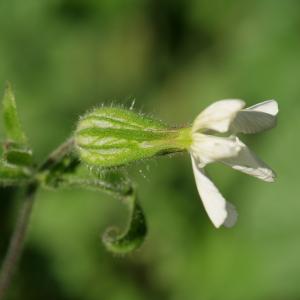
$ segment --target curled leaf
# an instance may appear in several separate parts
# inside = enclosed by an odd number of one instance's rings
[[[120,232],[120,230],[114,227],[107,229],[102,238],[104,244],[109,251],[115,254],[127,254],[137,249],[141,246],[145,239],[147,232],[147,226],[145,216],[143,211],[138,201],[134,192],[133,191],[130,195],[126,196],[125,201],[129,208],[129,219],[128,224],[124,232]]]
[[[108,172],[100,175],[90,172],[86,174],[86,168],[77,168],[76,161],[74,161],[69,157],[65,163],[61,162],[57,167],[52,169],[44,178],[43,182],[46,187],[55,188],[81,188],[90,189],[103,192],[116,198],[123,201],[129,207],[129,220],[125,230],[122,232],[116,228],[109,228],[103,236],[103,241],[107,249],[114,254],[126,254],[135,250],[141,246],[147,234],[147,227],[145,217],[142,209],[138,201],[131,182],[121,173]],[[70,172],[69,174],[62,172],[66,167],[68,167]],[[76,173],[73,173],[73,167],[76,167]]]

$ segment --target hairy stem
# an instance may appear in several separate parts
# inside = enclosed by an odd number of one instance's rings
[[[34,202],[36,192],[39,186],[39,182],[36,180],[29,184],[26,190],[24,202],[23,202],[19,212],[15,229],[12,235],[6,256],[2,265],[0,276],[0,300],[2,300],[6,293],[10,285],[19,260],[21,256],[25,239],[28,226]],[[62,144],[55,150],[51,153],[43,164],[37,169],[37,173],[49,170],[54,166],[68,154],[72,151],[74,143],[73,138],[71,138]]]
[[[5,258],[2,267],[0,277],[0,300],[2,300],[5,294],[9,287],[17,265],[19,259],[21,255],[28,226],[34,202],[34,197],[39,184],[33,183],[28,186],[26,192],[25,199],[20,210],[18,217],[17,223],[13,234],[11,238],[10,244]]]
[[[58,163],[62,158],[73,150],[74,144],[74,139],[72,138],[70,138],[62,144],[51,153],[43,164],[39,167],[38,171],[41,172],[51,169],[54,165]]]

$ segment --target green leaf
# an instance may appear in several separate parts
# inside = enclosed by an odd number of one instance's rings
[[[128,224],[123,233],[119,229],[114,227],[107,229],[102,238],[103,242],[107,249],[109,251],[115,254],[122,255],[127,254],[139,248],[143,243],[147,234],[147,226],[145,216],[143,211],[136,197],[135,191],[130,194],[131,195],[126,196],[125,202],[126,202],[129,208],[129,219]]]
[[[27,183],[31,178],[32,174],[29,168],[13,165],[8,163],[1,159],[0,164],[0,185],[5,185],[3,186],[12,185],[19,185],[25,183]]]
[[[85,168],[79,168],[74,175],[72,168],[70,168],[68,173],[62,173],[60,169],[56,172],[53,170],[46,175],[45,177],[41,178],[45,187],[52,188],[83,188],[103,192],[112,196],[119,199],[124,199],[124,196],[131,192],[132,188],[130,183],[119,174],[111,175],[113,174],[103,174],[99,175],[89,172],[87,173]],[[71,165],[75,166],[75,160]]]
[[[28,166],[32,165],[32,150],[27,147],[19,144],[6,142],[4,146],[3,156],[6,161],[12,164],[23,166]]]
[[[8,162],[12,164],[23,166],[28,166],[32,165],[32,152],[28,145],[26,136],[22,129],[20,121],[18,116],[14,94],[11,86],[8,82],[4,93],[3,104],[3,112],[4,124],[6,136],[6,140],[3,146],[3,153],[4,159]]]
[[[11,86],[10,83],[7,83],[3,99],[3,110],[4,124],[6,132],[7,139],[16,143],[25,144],[27,144],[27,140],[25,135],[22,129],[19,119],[16,106],[15,97]]]

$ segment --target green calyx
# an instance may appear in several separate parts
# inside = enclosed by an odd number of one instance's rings
[[[102,107],[96,109],[82,117],[79,122],[75,134],[75,144],[81,158],[84,162],[90,165],[100,167],[115,167],[123,165],[139,160],[182,151],[188,149],[191,143],[191,128],[185,128],[178,129],[169,127],[161,122],[124,108],[112,107]]]

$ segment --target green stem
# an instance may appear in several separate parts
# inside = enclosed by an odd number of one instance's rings
[[[18,217],[17,223],[13,234],[10,243],[7,253],[2,266],[0,277],[0,300],[2,300],[6,293],[9,287],[16,268],[18,262],[21,255],[28,226],[34,202],[35,196],[36,191],[39,185],[35,182],[28,186],[26,192],[25,199],[20,210]]]
[[[74,146],[74,139],[72,138],[70,138],[62,144],[50,154],[44,163],[39,167],[38,171],[41,172],[45,171],[50,169],[60,161],[64,156],[72,151]]]
[[[11,238],[8,250],[6,256],[2,265],[0,276],[0,300],[4,299],[5,294],[9,288],[15,271],[19,260],[21,256],[32,210],[34,204],[35,196],[37,190],[39,186],[39,182],[35,180],[27,186],[25,195],[25,199],[23,203],[19,212],[15,229]],[[37,173],[45,171],[50,169],[58,163],[66,155],[71,152],[73,148],[74,142],[73,138],[71,138],[62,144],[54,151],[50,154],[45,162],[38,168]]]

